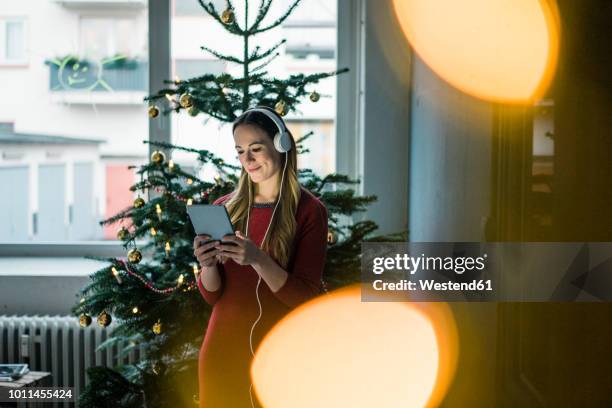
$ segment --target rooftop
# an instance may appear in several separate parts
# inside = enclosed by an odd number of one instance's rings
[[[20,133],[14,132],[14,123],[0,123],[0,144],[36,144],[59,145],[93,145],[103,143],[104,140],[81,138],[78,138],[62,136],[40,134]]]

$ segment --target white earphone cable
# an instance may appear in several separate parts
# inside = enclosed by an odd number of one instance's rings
[[[258,276],[258,280],[255,292],[259,310],[258,316],[251,327],[249,337],[249,345],[251,354],[254,358],[253,339],[253,333],[256,326],[262,317],[263,315],[263,310],[260,298],[259,297],[259,287],[262,280],[261,276]],[[285,153],[285,160],[280,185],[279,194],[266,231],[261,242],[260,248],[264,243],[273,221],[275,213],[281,200],[284,181],[288,158],[286,151]],[[246,231],[244,232],[248,238],[248,229],[251,205],[251,201],[250,180],[249,183],[249,205],[247,211]],[[249,393],[252,407],[255,408],[252,393],[252,383],[250,384]]]

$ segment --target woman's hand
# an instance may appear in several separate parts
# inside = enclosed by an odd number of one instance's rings
[[[218,260],[217,257],[220,251],[216,247],[219,241],[213,241],[206,243],[204,243],[212,238],[208,235],[197,235],[194,239],[194,254],[201,266],[202,267],[210,268],[216,264]]]
[[[252,265],[259,262],[264,252],[255,245],[250,239],[246,237],[238,230],[235,235],[227,235],[223,237],[224,242],[228,242],[225,244],[217,243],[216,247],[219,251],[220,256],[232,259],[236,263],[240,265]]]

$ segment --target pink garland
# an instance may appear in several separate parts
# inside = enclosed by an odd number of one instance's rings
[[[118,259],[122,264],[126,272],[130,275],[138,279],[144,284],[146,288],[156,293],[161,294],[169,294],[173,292],[178,289],[178,287],[174,287],[163,289],[159,289],[154,287],[152,283],[148,281],[140,275],[130,270],[127,262],[123,259]],[[187,287],[189,291],[196,286],[192,283]]]

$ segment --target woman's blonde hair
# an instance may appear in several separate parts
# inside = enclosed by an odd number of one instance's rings
[[[275,215],[261,248],[274,258],[281,267],[287,267],[290,257],[297,224],[295,216],[301,193],[301,188],[298,180],[297,167],[297,156],[295,140],[287,128],[292,147],[287,153],[281,153],[281,173],[287,159],[284,178],[279,176],[279,192],[281,179],[283,180],[282,193]],[[244,167],[241,172],[237,187],[226,205],[233,227],[247,235],[246,225],[249,203],[254,203],[255,187]],[[274,122],[263,113],[255,111],[248,111],[236,119],[233,125],[233,132],[239,125],[249,125],[254,126],[262,130],[272,139],[278,130]],[[272,109],[269,110],[280,118]]]

